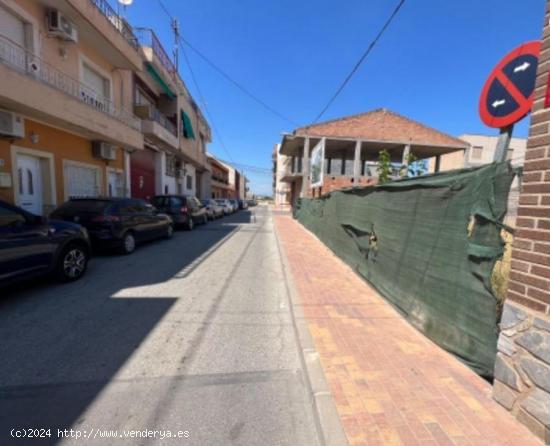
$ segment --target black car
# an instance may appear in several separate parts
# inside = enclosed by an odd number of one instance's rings
[[[207,212],[203,204],[195,196],[175,195],[159,195],[152,198],[151,202],[156,209],[170,216],[175,225],[181,225],[189,230],[193,229],[195,224],[205,224],[208,220]]]
[[[68,200],[51,214],[52,218],[79,223],[88,229],[93,246],[118,249],[122,254],[129,254],[133,252],[139,242],[160,238],[171,238],[173,234],[173,225],[169,216],[157,213],[153,206],[143,200],[127,198],[81,198]]]
[[[248,204],[246,200],[243,200],[239,199],[238,202],[239,208],[240,210],[244,210],[248,208]]]
[[[46,219],[32,214],[0,200],[0,286],[37,275],[53,273],[62,281],[72,281],[78,279],[85,273],[90,255],[90,242],[87,230],[78,224]]]

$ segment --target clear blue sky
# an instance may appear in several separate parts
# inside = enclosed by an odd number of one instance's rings
[[[485,127],[478,117],[477,103],[481,87],[493,66],[509,51],[525,41],[541,39],[545,0],[407,0],[396,19],[344,91],[322,119],[328,119],[385,107],[451,134],[472,133],[496,134],[495,130]],[[165,5],[180,21],[182,35],[234,78],[278,111],[301,124],[311,123],[363,52],[396,5],[397,0],[164,0]],[[235,162],[271,168],[272,145],[280,140],[280,132],[293,130],[292,125],[267,112],[225,80],[185,47],[212,116]],[[169,19],[154,0],[135,0],[126,13],[132,25],[153,27],[169,51],[173,48]],[[271,177],[249,174],[252,191],[271,195]],[[180,61],[180,72],[198,103],[198,96],[186,65]],[[225,160],[228,156],[215,136],[208,150]],[[527,118],[516,129],[515,136],[526,136]]]

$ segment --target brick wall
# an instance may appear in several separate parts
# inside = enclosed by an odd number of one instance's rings
[[[517,229],[514,240],[508,291],[500,327],[493,393],[495,399],[514,414],[546,443],[550,441],[550,228],[550,109],[544,106],[548,78],[550,71],[550,0],[547,1],[543,33],[543,41],[538,70],[534,104],[532,112],[524,168],[523,186],[519,198],[518,217],[516,221]]]
[[[360,176],[355,182],[353,177],[340,175],[337,176],[325,175],[323,179],[323,183],[322,187],[308,189],[307,196],[311,198],[316,198],[320,196],[336,190],[353,187],[354,186],[368,186],[377,184],[377,179],[372,177],[364,176]]]

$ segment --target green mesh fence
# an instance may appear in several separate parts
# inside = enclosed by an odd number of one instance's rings
[[[417,178],[400,180],[378,186],[336,191],[319,199],[300,199],[295,208],[295,217],[373,286],[407,318],[409,322],[443,348],[455,355],[482,376],[491,378],[496,354],[498,311],[498,303],[491,289],[490,276],[496,260],[502,256],[504,244],[500,235],[502,222],[506,212],[508,194],[515,172],[509,163],[495,163],[477,168],[460,170]]]

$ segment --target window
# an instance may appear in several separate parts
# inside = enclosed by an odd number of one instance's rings
[[[110,97],[110,81],[86,64],[83,64],[82,69],[82,82],[83,84],[81,93],[84,101],[89,104],[97,108],[104,110],[107,106],[107,102]]]
[[[66,195],[68,198],[75,197],[96,197],[100,195],[100,170],[95,167],[82,165],[78,164],[66,163],[64,172],[65,174]]]
[[[192,180],[192,176],[188,175],[186,177],[186,188],[189,190],[193,189]]]
[[[13,210],[4,207],[0,207],[0,228],[5,227],[12,225],[17,222],[24,222],[26,221],[23,215]]]
[[[171,176],[175,176],[176,172],[176,161],[175,157],[167,156],[166,159],[166,172],[165,170],[166,175]]]
[[[21,47],[26,48],[25,27],[25,23],[17,17],[9,12],[5,8],[0,8],[0,28],[2,31],[2,35],[8,38],[15,43]]]
[[[473,146],[472,149],[471,159],[474,159],[479,160],[482,158],[482,154],[483,148],[482,146]]]

